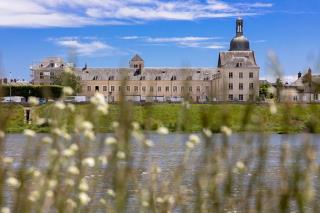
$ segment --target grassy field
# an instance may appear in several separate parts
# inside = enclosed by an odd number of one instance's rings
[[[139,123],[144,130],[151,131],[155,130],[160,126],[166,126],[170,131],[181,132],[194,132],[202,130],[204,126],[214,132],[219,132],[221,125],[228,126],[235,132],[249,131],[256,132],[291,133],[307,132],[316,133],[320,133],[320,127],[318,118],[320,114],[320,105],[290,105],[282,104],[277,106],[277,113],[271,114],[269,105],[248,105],[226,104],[217,104],[213,105],[205,104],[192,104],[186,107],[179,104],[158,104],[154,105],[133,105],[130,109],[133,120]],[[97,127],[96,131],[101,132],[111,132],[113,122],[118,120],[120,114],[119,105],[109,105],[109,114],[105,116],[97,115],[92,109],[91,104],[75,105],[76,115],[81,115],[84,120],[93,120]],[[38,125],[34,122],[30,125],[23,123],[23,107],[16,105],[13,106],[6,106],[1,108],[2,114],[9,116],[9,122],[6,128],[8,132],[20,132],[27,127],[40,132],[48,132],[50,127],[46,124]],[[55,112],[51,104],[39,106],[34,109],[34,116],[44,117],[52,116]],[[66,121],[65,128],[70,130],[74,128],[74,114],[70,113],[64,113],[64,115],[57,115]]]

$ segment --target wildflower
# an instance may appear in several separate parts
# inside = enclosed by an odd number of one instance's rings
[[[62,101],[57,101],[54,103],[54,107],[60,110],[64,110],[66,106],[65,105]]]
[[[115,121],[113,123],[112,121],[112,126],[114,129],[119,127],[119,123]]]
[[[50,189],[54,189],[57,185],[57,180],[51,179],[49,182],[49,187]]]
[[[107,114],[108,112],[108,104],[106,102],[104,95],[100,93],[96,92],[95,94],[90,100],[91,103],[96,106],[96,109],[103,114]]]
[[[75,183],[72,179],[69,178],[65,180],[65,184],[68,186],[72,187],[76,184]]]
[[[95,165],[95,159],[90,157],[86,158],[82,160],[82,165],[89,167],[94,167]]]
[[[44,118],[36,118],[36,125],[40,126],[46,123],[46,119]]]
[[[116,196],[115,193],[112,189],[108,189],[107,192],[108,195],[112,197],[115,197]]]
[[[102,205],[106,205],[107,204],[105,199],[101,198],[99,201]]]
[[[79,170],[76,166],[70,166],[68,169],[68,173],[69,173],[73,175],[79,175],[80,171]]]
[[[72,112],[76,111],[75,110],[75,105],[73,104],[69,104],[71,103],[67,104],[67,108]]]
[[[73,150],[75,152],[79,150],[79,149],[78,145],[73,143],[73,144],[70,145],[69,149]]]
[[[86,130],[85,132],[84,130],[84,134],[85,138],[89,140],[90,141],[94,141],[95,140],[95,136],[94,132],[90,130]]]
[[[65,87],[63,87],[63,93],[65,96],[69,96],[73,94],[74,92],[72,88],[67,86]]]
[[[175,199],[173,195],[166,195],[165,198],[168,202],[169,204],[173,205],[175,203]]]
[[[142,206],[144,207],[148,207],[149,205],[150,204],[146,201],[142,201]]]
[[[74,150],[70,149],[65,149],[64,151],[63,149],[62,155],[65,157],[70,157],[74,156],[75,153]]]
[[[62,135],[61,135],[65,140],[70,141],[71,139],[71,135],[65,132],[62,132]]]
[[[193,149],[194,147],[194,143],[190,141],[187,141],[186,145],[188,149]]]
[[[42,173],[38,170],[36,168],[33,172],[33,176],[35,177],[39,177],[41,174]]]
[[[277,108],[275,104],[274,103],[270,105],[270,113],[272,114],[276,114],[277,112]]]
[[[24,130],[24,135],[28,137],[34,137],[36,134],[33,130],[27,129]]]
[[[52,157],[54,157],[58,155],[59,154],[58,150],[54,149],[52,149],[49,151],[49,155]]]
[[[154,145],[153,141],[149,139],[146,139],[144,142],[144,144],[148,147],[153,147]]]
[[[108,164],[108,160],[106,156],[99,156],[99,158],[98,158],[101,163],[102,166],[106,166]]]
[[[117,152],[116,157],[117,155],[117,158],[122,160],[126,158],[126,154],[122,151],[118,151],[120,152]]]
[[[196,134],[191,134],[189,137],[189,141],[193,143],[194,144],[199,144],[200,143],[200,139],[199,136],[195,135]]]
[[[204,133],[206,137],[211,137],[212,135],[212,133],[210,129],[203,129],[203,133]]]
[[[140,126],[138,122],[132,122],[133,131],[134,130],[139,130],[140,128]]]
[[[40,197],[40,193],[37,191],[32,191],[28,197],[28,200],[32,202],[36,202],[39,198]]]
[[[246,167],[244,163],[242,161],[238,161],[235,166],[235,172],[240,173],[244,171],[245,171]]]
[[[79,186],[79,190],[81,191],[85,191],[84,192],[89,190],[89,186],[86,180],[84,179],[83,178],[80,182]]]
[[[13,163],[13,158],[8,157],[4,157],[3,156],[2,161],[5,165],[9,165]]]
[[[5,137],[5,133],[1,130],[0,131],[0,138],[4,138]]]
[[[34,105],[39,105],[39,99],[35,97],[29,97],[28,101],[30,104],[36,106]]]
[[[76,208],[77,205],[76,202],[69,198],[66,200],[67,205],[72,209]]]
[[[169,133],[169,130],[165,127],[159,127],[157,131],[158,135],[159,134],[165,135]]]
[[[157,197],[156,200],[157,203],[164,203],[166,201],[161,197]]]
[[[46,144],[52,144],[53,143],[53,139],[51,137],[45,136],[46,137],[42,138],[42,142]]]
[[[0,211],[0,213],[10,213],[10,209],[7,207],[2,207]]]
[[[92,200],[91,199],[85,192],[80,192],[78,198],[79,196],[80,203],[85,206],[89,204],[88,203]]]
[[[228,127],[224,126],[221,127],[221,132],[228,136],[230,136],[232,134],[232,130]]]
[[[46,194],[45,194],[47,198],[52,198],[54,194],[52,190],[50,190],[46,191]]]
[[[107,137],[105,140],[105,144],[110,145],[116,144],[117,140],[113,137]]]
[[[81,130],[85,130],[86,131],[94,129],[93,128],[93,124],[91,122],[87,121],[83,121],[81,124]]]
[[[9,186],[15,188],[19,188],[21,184],[19,180],[13,177],[9,177],[6,181],[6,182],[8,185]]]

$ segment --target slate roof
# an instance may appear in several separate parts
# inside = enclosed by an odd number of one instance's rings
[[[219,54],[218,67],[221,68],[225,67],[229,68],[234,68],[238,65],[236,64],[240,62],[244,65],[242,66],[247,68],[254,67],[258,67],[257,62],[256,64],[255,56],[253,51],[227,51],[223,52],[220,52]]]
[[[145,61],[137,54],[135,55],[134,56],[131,60],[132,61]]]

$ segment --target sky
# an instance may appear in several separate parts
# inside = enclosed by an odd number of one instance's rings
[[[257,63],[261,67],[260,76],[271,80],[274,75],[270,69],[270,59],[277,57],[280,64],[279,68],[283,73],[285,81],[291,81],[297,77],[297,73],[311,67],[316,73],[320,73],[320,0],[314,0],[168,0],[0,0],[0,68],[3,76],[10,76],[14,78],[30,80],[30,65],[50,56],[61,57],[68,61],[75,62],[80,67],[86,64],[90,67],[127,67],[131,57],[137,53],[144,59],[146,67],[216,67],[219,52],[228,50],[230,41],[235,35],[235,21],[237,17],[243,17],[245,35],[250,41],[251,49],[255,52]]]

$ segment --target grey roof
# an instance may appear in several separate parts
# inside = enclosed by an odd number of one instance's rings
[[[137,54],[130,60],[133,61],[145,61]]]
[[[229,68],[233,68],[237,66],[237,63],[241,62],[243,65],[243,67],[250,68],[254,68],[258,67],[256,62],[254,52],[252,51],[227,51],[225,52],[220,52],[219,54],[218,67],[220,68],[225,67]]]

